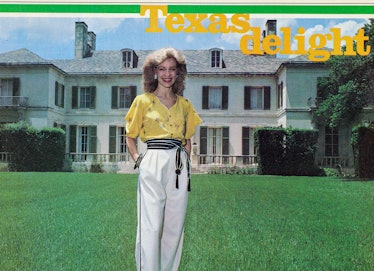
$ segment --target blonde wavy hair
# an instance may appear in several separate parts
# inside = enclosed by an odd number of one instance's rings
[[[172,87],[172,89],[175,94],[182,95],[185,88],[185,80],[187,73],[186,63],[185,56],[179,51],[173,48],[170,47],[157,50],[148,55],[146,58],[142,68],[143,76],[142,74],[143,92],[150,93],[155,91],[158,85],[158,80],[154,78],[155,70],[159,64],[163,62],[167,59],[172,58],[176,60],[178,72],[178,76],[175,82]]]

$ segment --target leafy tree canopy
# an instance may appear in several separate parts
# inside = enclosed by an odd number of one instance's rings
[[[318,95],[321,99],[316,112],[317,121],[331,127],[335,127],[346,124],[352,124],[356,122],[359,115],[362,111],[364,107],[374,103],[374,23],[374,19],[370,19],[369,23],[365,24],[364,28],[365,34],[369,39],[365,45],[371,46],[371,53],[367,56],[335,56],[330,58],[326,63],[329,70],[329,77],[321,78],[318,83]]]

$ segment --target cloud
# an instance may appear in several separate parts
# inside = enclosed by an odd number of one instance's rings
[[[194,41],[194,37],[191,35],[187,35],[185,39],[186,42],[188,43],[192,43]]]

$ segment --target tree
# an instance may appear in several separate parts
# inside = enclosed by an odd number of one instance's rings
[[[329,70],[329,77],[321,78],[318,83],[318,95],[321,99],[316,111],[316,117],[318,122],[333,127],[344,125],[354,124],[357,120],[364,107],[374,103],[374,52],[374,19],[370,19],[369,23],[365,24],[364,28],[365,36],[370,37],[365,46],[371,46],[371,53],[367,56],[332,56],[326,63]]]

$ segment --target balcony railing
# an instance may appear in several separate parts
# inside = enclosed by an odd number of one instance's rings
[[[257,156],[255,155],[242,155],[238,156],[224,155],[199,155],[199,163],[202,164],[206,164],[227,165],[252,165],[257,163]]]
[[[319,166],[324,167],[335,167],[339,166],[346,167],[350,166],[349,163],[349,159],[348,157],[330,156],[332,157],[325,156],[327,157],[322,157],[321,161],[319,161]]]
[[[67,158],[71,159],[72,162],[104,162],[102,163],[109,162],[128,162],[130,159],[130,154],[126,153],[109,154],[89,153],[69,153],[68,155],[67,153]]]
[[[9,153],[5,152],[0,152],[0,162],[3,163],[8,163],[10,161],[10,157],[11,155]]]
[[[3,107],[27,107],[29,102],[29,101],[28,97],[18,96],[0,96],[0,108]]]

